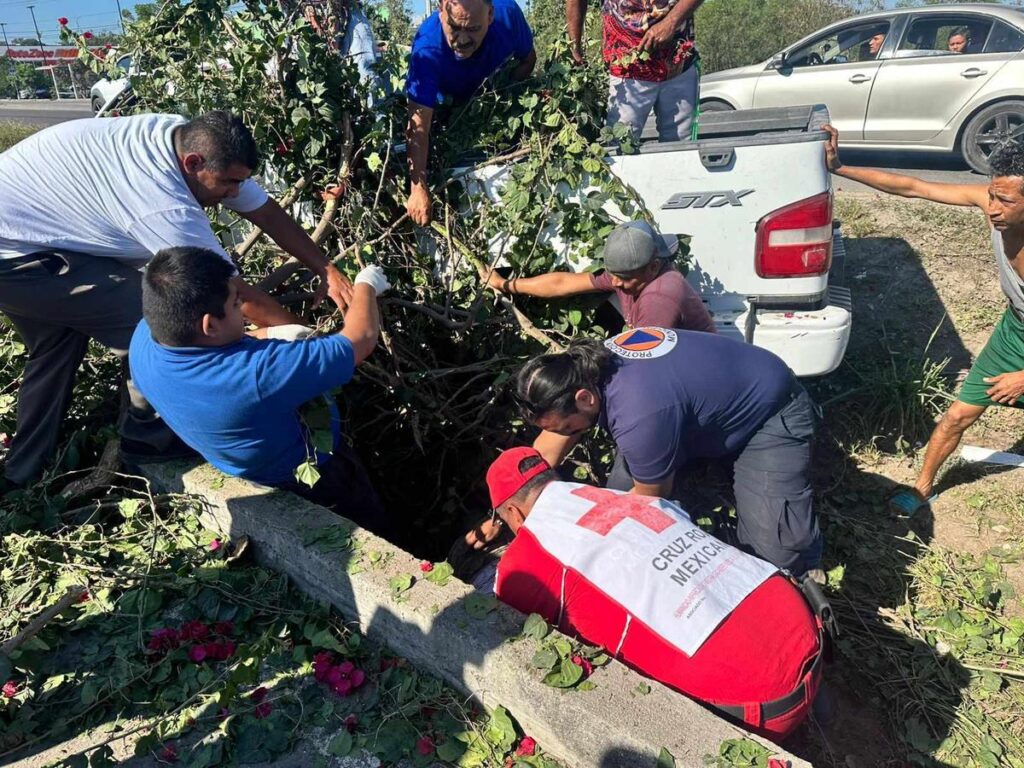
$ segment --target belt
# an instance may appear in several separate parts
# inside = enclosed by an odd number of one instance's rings
[[[824,631],[819,627],[819,651],[813,663],[801,682],[795,690],[783,697],[759,704],[760,716],[757,723],[749,723],[747,717],[748,709],[741,705],[725,705],[711,704],[713,708],[728,716],[758,727],[771,720],[785,715],[798,707],[809,698],[814,681],[820,675],[825,655],[824,638]]]

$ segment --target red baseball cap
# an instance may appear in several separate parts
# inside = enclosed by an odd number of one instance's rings
[[[531,447],[524,447],[511,448],[501,453],[488,469],[486,476],[492,507],[495,510],[520,490],[527,482],[551,468],[538,451]],[[540,459],[539,463],[524,471],[520,471],[519,466],[526,458],[534,457]]]

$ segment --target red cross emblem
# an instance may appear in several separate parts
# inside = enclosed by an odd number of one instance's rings
[[[676,522],[674,518],[661,510],[651,505],[652,498],[633,494],[618,494],[610,490],[585,486],[570,491],[574,495],[595,503],[595,506],[586,513],[577,521],[578,525],[605,536],[621,521],[628,518],[636,521],[656,533],[660,533]]]

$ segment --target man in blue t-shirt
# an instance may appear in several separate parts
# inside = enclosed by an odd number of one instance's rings
[[[357,276],[341,333],[291,342],[247,335],[232,265],[214,252],[196,246],[162,249],[148,264],[143,278],[142,305],[144,318],[133,335],[129,353],[131,371],[138,387],[175,433],[221,471],[267,485],[294,490],[377,532],[385,532],[383,511],[361,464],[341,437],[333,418],[334,448],[330,455],[317,451],[311,434],[298,415],[298,407],[349,382],[356,368],[375,348],[380,327],[376,298],[390,287],[379,266],[366,267]],[[309,460],[316,464],[320,477],[311,488],[294,482],[296,469]]]
[[[527,363],[518,374],[515,394],[527,419],[543,430],[534,445],[553,467],[563,460],[585,431],[597,424],[609,431],[619,450],[608,486],[648,496],[672,497],[678,472],[692,459],[733,459],[738,542],[762,558],[799,576],[820,568],[821,541],[809,478],[811,446],[816,419],[815,405],[783,361],[766,350],[715,334],[648,327],[628,331],[601,343],[590,340],[573,342],[564,353],[543,355]]]
[[[421,24],[413,41],[406,86],[409,105],[409,121],[407,131],[410,192],[406,210],[414,223],[424,226],[431,222],[431,197],[427,179],[427,166],[431,128],[434,111],[440,104],[468,100],[483,82],[512,57],[520,62],[511,75],[519,81],[532,73],[536,60],[532,33],[521,9],[514,0],[440,0],[438,9]]]

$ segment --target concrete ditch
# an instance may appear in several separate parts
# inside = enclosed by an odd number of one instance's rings
[[[206,499],[203,524],[227,537],[249,536],[258,563],[288,575],[309,596],[330,603],[366,635],[491,708],[504,705],[530,735],[569,768],[653,768],[662,746],[675,755],[677,768],[699,768],[705,755],[716,755],[722,740],[746,737],[765,743],[793,768],[807,768],[811,764],[727,722],[692,701],[614,662],[595,673],[596,690],[568,693],[543,685],[529,662],[535,650],[534,641],[520,638],[524,616],[506,605],[482,603],[470,587],[454,578],[443,587],[418,578],[411,589],[395,596],[390,580],[401,575],[421,576],[418,559],[328,510],[293,495],[225,476],[207,464],[173,463],[142,467],[143,473],[161,490],[193,494]],[[343,548],[329,543],[337,541],[349,532],[355,546]],[[637,687],[648,682],[651,693],[640,694]]]

